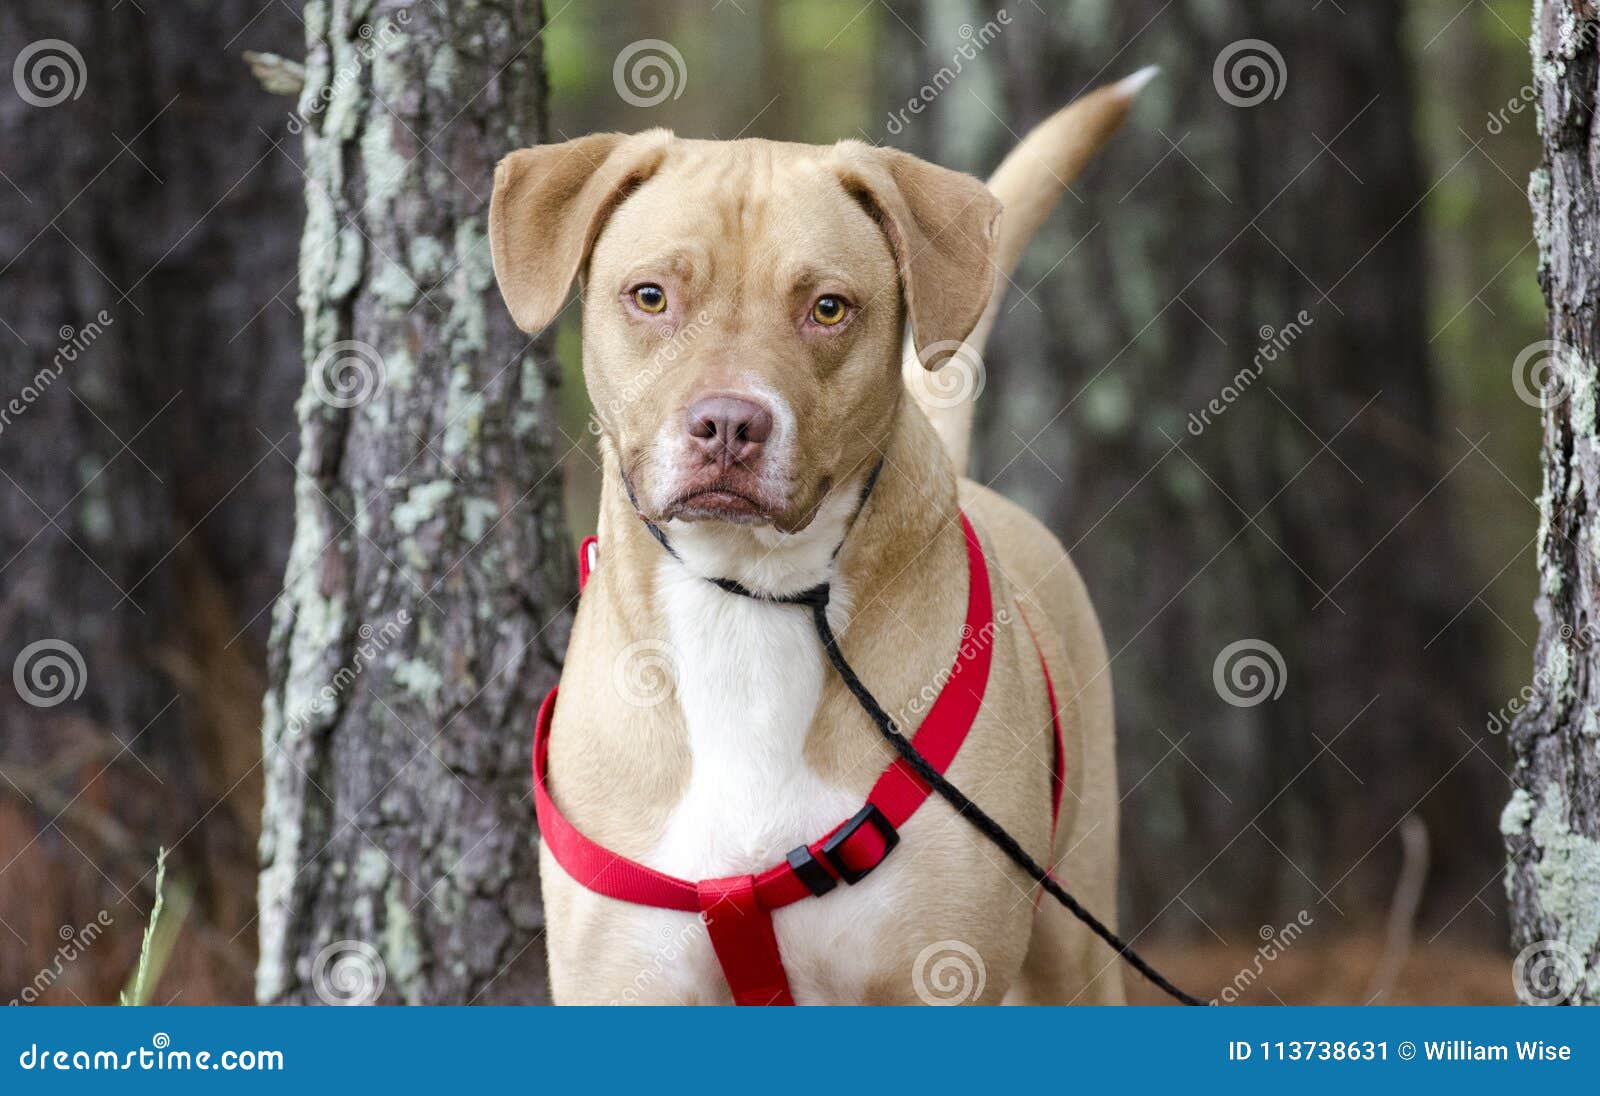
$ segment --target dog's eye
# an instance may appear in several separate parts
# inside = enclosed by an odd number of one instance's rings
[[[824,295],[816,300],[811,309],[811,319],[818,324],[825,326],[835,326],[844,319],[847,312],[847,304],[842,298],[831,295]]]
[[[667,299],[664,291],[659,285],[651,284],[645,284],[639,286],[632,291],[632,296],[635,304],[645,312],[654,314],[662,312],[666,308]]]

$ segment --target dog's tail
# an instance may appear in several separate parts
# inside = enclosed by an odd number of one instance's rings
[[[995,256],[996,285],[987,310],[960,350],[943,366],[930,375],[907,340],[902,375],[914,399],[933,423],[959,473],[965,474],[969,451],[974,399],[984,375],[982,352],[1021,254],[1074,178],[1120,126],[1138,92],[1159,72],[1153,65],[1077,99],[1032,130],[1005,158],[986,184],[1003,205]],[[954,371],[949,379],[940,375],[946,370]]]

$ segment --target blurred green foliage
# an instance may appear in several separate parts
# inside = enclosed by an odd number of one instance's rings
[[[1435,181],[1422,204],[1428,227],[1428,328],[1444,418],[1443,438],[1452,462],[1468,437],[1482,449],[1462,464],[1453,485],[1484,608],[1499,621],[1486,632],[1496,643],[1503,679],[1497,692],[1510,696],[1529,676],[1535,630],[1531,608],[1536,582],[1533,538],[1537,523],[1539,412],[1518,399],[1511,385],[1513,362],[1526,345],[1544,338],[1544,302],[1536,278],[1537,252],[1532,242],[1526,183],[1541,156],[1534,113],[1523,97],[1530,83],[1530,5],[1524,0],[1420,0],[1410,9],[1409,36],[1414,65],[1419,150],[1425,179]]]

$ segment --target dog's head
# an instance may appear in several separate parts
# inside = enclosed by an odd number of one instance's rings
[[[643,514],[651,519],[769,524],[787,533],[806,528],[832,487],[861,479],[878,460],[901,396],[900,364],[906,323],[920,355],[937,344],[956,344],[971,332],[991,297],[998,203],[981,182],[898,151],[847,141],[831,146],[685,140],[658,129],[634,135],[601,134],[513,153],[497,169],[489,222],[496,278],[513,318],[526,331],[542,329],[560,312],[574,278],[584,278],[583,370],[599,423]]]

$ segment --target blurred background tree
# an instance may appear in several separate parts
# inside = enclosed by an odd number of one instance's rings
[[[1492,867],[1493,820],[1477,807],[1496,796],[1494,765],[1473,757],[1436,787],[1449,763],[1473,752],[1459,730],[1489,703],[1478,618],[1456,619],[1477,588],[1463,566],[1448,467],[1467,449],[1444,425],[1427,352],[1421,173],[1411,128],[1413,74],[1403,60],[1401,9],[1391,4],[1308,11],[1265,3],[1213,9],[1151,1],[1074,5],[1071,17],[1050,21],[1024,6],[981,56],[999,96],[973,85],[939,97],[906,134],[923,154],[982,173],[1016,138],[1080,90],[1128,67],[1115,51],[1163,66],[1128,133],[1078,188],[1020,270],[993,349],[976,476],[1028,501],[1063,534],[1096,597],[1110,639],[1124,742],[1126,882],[1135,929],[1160,916],[1201,936],[1205,925],[1250,927],[1288,908],[1385,903],[1399,845],[1384,838],[1414,808],[1438,835],[1430,912],[1460,908]],[[906,4],[889,24],[892,57],[922,49],[924,72],[949,64],[982,9],[959,21],[935,7]],[[1362,804],[1330,828],[1327,813],[1338,802]],[[1213,415],[1205,407],[1228,384],[1240,390]],[[1055,72],[1079,82],[1059,89]]]
[[[1026,258],[990,349],[974,469],[1045,516],[1085,567],[1115,653],[1125,796],[1125,922],[1201,986],[1232,975],[1268,925],[1310,910],[1319,926],[1248,1000],[1367,1000],[1408,814],[1426,819],[1433,855],[1415,931],[1445,975],[1381,999],[1508,999],[1497,809],[1509,792],[1500,713],[1528,680],[1539,416],[1516,396],[1511,366],[1543,325],[1523,184],[1539,150],[1525,98],[1529,9],[1523,0],[1362,5],[1075,0],[1064,4],[818,0],[572,4],[554,0],[538,39],[549,75],[549,138],[665,124],[688,136],[889,142],[983,175],[1026,127],[1085,88],[1156,62],[1165,69],[1110,152],[1070,194]],[[295,399],[306,377],[291,295],[304,203],[295,103],[258,87],[241,55],[257,49],[298,61],[326,6],[249,0],[104,13],[85,0],[0,12],[6,70],[28,44],[60,38],[83,55],[83,93],[46,109],[0,91],[0,319],[7,399],[55,356],[65,324],[80,330],[104,307],[115,319],[46,396],[0,433],[4,666],[40,638],[72,642],[88,666],[84,696],[49,709],[0,700],[0,995],[37,977],[60,930],[108,908],[130,930],[47,986],[47,1001],[112,1000],[125,974],[158,843],[175,846],[172,873],[200,892],[160,1000],[250,1000],[266,610],[288,566]],[[591,529],[598,480],[571,311],[556,334],[561,419],[540,429],[565,473],[569,529]],[[1246,638],[1269,642],[1285,660],[1282,695],[1233,708],[1213,686],[1217,656]],[[1245,38],[1265,41],[1269,92],[1252,106],[1224,100],[1212,71],[1218,55]],[[646,38],[669,44],[666,93],[620,94],[618,56]],[[1253,385],[1195,436],[1188,423],[1267,344],[1284,341],[1302,310],[1309,316]],[[472,186],[417,189],[467,220],[478,163],[439,150],[425,162],[434,183],[449,169]],[[518,398],[472,364],[468,385],[500,410]],[[443,62],[407,76],[422,97],[455,85]],[[527,544],[556,525],[542,503],[517,512]],[[352,5],[350,36],[406,5]],[[468,68],[493,53],[463,23]],[[410,703],[388,677],[374,687],[386,704]],[[462,534],[465,512],[439,526],[440,544]],[[370,284],[383,268],[370,253],[357,273]],[[361,63],[350,77],[370,91],[374,66]],[[384,100],[413,129],[413,104]],[[408,722],[438,713],[395,706]],[[401,400],[394,423],[423,410]]]
[[[303,213],[297,143],[284,129],[281,102],[263,93],[236,59],[247,22],[247,44],[297,52],[301,30],[292,10],[241,0],[164,8],[162,14],[70,0],[0,9],[7,86],[0,87],[0,351],[5,399],[39,393],[0,433],[0,658],[12,682],[33,681],[0,696],[0,1000],[29,988],[74,931],[106,914],[117,926],[94,944],[93,958],[47,980],[45,1001],[112,1003],[137,952],[159,845],[174,847],[173,871],[197,891],[188,944],[176,953],[169,990],[156,1001],[247,1000],[255,961],[255,847],[261,804],[259,725],[264,642],[289,543],[294,399],[302,380],[294,296],[296,238]],[[14,72],[14,55],[40,42],[29,63]]]

